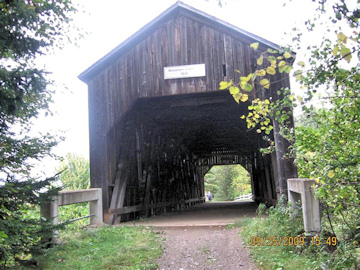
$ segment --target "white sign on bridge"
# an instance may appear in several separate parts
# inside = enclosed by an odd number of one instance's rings
[[[201,77],[206,76],[205,68],[205,64],[198,64],[194,65],[186,65],[180,66],[164,67],[164,79],[171,79],[184,78],[197,77]]]

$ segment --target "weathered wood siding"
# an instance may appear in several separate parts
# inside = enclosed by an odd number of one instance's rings
[[[109,184],[115,176],[116,164],[119,152],[117,143],[121,135],[119,129],[114,128],[126,112],[138,97],[150,97],[210,91],[218,90],[219,82],[225,79],[239,77],[235,70],[240,70],[241,74],[247,74],[255,70],[253,51],[248,47],[253,41],[245,38],[228,30],[209,25],[196,18],[190,18],[184,15],[180,15],[162,24],[149,35],[124,54],[119,56],[114,62],[92,79],[89,83],[89,105],[91,109],[89,113],[90,125],[90,154],[92,187],[102,187],[104,194],[104,209],[109,205]],[[206,73],[205,77],[165,80],[163,68],[169,66],[187,65],[205,63]]]

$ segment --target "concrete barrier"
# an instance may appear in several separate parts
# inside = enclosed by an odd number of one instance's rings
[[[41,207],[41,215],[48,219],[52,219],[53,224],[58,224],[58,207],[60,206],[79,203],[85,202],[89,202],[90,211],[90,215],[86,217],[90,217],[90,225],[103,225],[103,217],[102,194],[102,188],[93,188],[91,189],[78,190],[66,191],[60,191],[58,195],[54,197],[52,203],[43,204]]]
[[[304,229],[307,233],[314,234],[321,232],[321,220],[320,205],[317,199],[314,194],[313,184],[315,184],[315,180],[309,179],[293,178],[295,179],[288,179],[288,197],[293,209],[293,215],[295,215],[297,211],[296,205],[300,200],[303,214]]]

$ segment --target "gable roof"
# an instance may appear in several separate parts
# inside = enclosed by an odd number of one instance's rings
[[[96,62],[84,71],[78,76],[79,79],[86,83],[94,76],[114,61],[133,47],[151,33],[157,30],[157,27],[171,18],[179,14],[188,15],[199,19],[203,22],[225,29],[237,35],[241,35],[249,39],[253,42],[258,42],[266,47],[277,49],[280,47],[278,45],[226,22],[183,3],[183,2],[178,1],[149,23],[143,27]]]

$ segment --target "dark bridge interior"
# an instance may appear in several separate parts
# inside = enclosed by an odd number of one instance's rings
[[[286,179],[297,176],[291,159],[284,159],[289,144],[280,136],[278,123],[274,122],[274,130],[270,136],[276,142],[276,152],[263,157],[258,150],[266,145],[262,136],[246,127],[246,122],[239,117],[246,113],[248,105],[256,98],[282,99],[276,94],[280,87],[289,87],[288,75],[284,73],[272,77],[276,82],[268,89],[264,89],[256,78],[247,103],[237,104],[227,91],[218,91],[220,81],[233,79],[235,84],[239,82],[239,71],[242,76],[267,67],[257,65],[256,59],[270,48],[277,51],[278,45],[215,18],[182,3],[177,2],[81,74],[78,78],[87,83],[89,91],[90,165],[91,187],[102,188],[103,198],[104,220],[113,223],[185,207],[204,202],[204,175],[213,165],[240,164],[250,172],[254,200],[275,204],[280,195],[286,193]],[[177,76],[165,79],[164,68],[188,67],[200,64],[203,68],[201,75],[193,74],[187,77]],[[256,52],[249,46],[258,41],[259,46]]]
[[[245,121],[240,119],[241,115],[245,114],[249,103],[237,104],[227,91],[175,95],[163,97],[143,98],[138,99],[122,119],[121,124],[124,128],[121,138],[122,144],[119,148],[124,149],[120,154],[121,159],[118,174],[126,179],[126,194],[122,200],[119,179],[115,179],[110,209],[112,221],[116,222],[115,216],[123,215],[123,220],[135,218],[140,215],[148,215],[172,209],[204,202],[204,175],[214,165],[240,164],[248,170],[252,177],[252,185],[255,199],[259,201],[265,197],[270,204],[277,197],[270,156],[261,156],[258,148],[266,146],[261,136],[254,130],[247,130]]]

